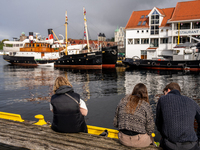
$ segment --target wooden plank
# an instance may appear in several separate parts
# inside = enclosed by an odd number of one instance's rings
[[[69,149],[67,150],[74,149],[92,149],[90,150],[99,149],[133,149],[133,150],[136,148],[131,148],[124,146],[119,143],[117,139],[113,139],[96,135],[93,135],[85,133],[60,133],[53,131],[48,125],[40,126],[32,124],[35,122],[26,121],[24,122],[11,121],[11,120],[0,119],[0,143],[2,143],[18,147],[21,147],[36,150],[44,150],[49,149],[49,150],[53,149],[64,150]],[[159,149],[159,148],[152,146],[147,147],[149,148],[137,148],[137,150],[155,150]]]

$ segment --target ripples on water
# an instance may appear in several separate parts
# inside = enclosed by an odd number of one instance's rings
[[[124,68],[118,68],[114,70],[95,70],[91,71],[58,69],[54,68],[30,68],[8,65],[0,55],[0,111],[2,111],[21,114],[24,119],[30,120],[34,120],[34,116],[38,114],[43,114],[46,120],[52,121],[52,114],[49,109],[49,103],[52,92],[54,80],[60,75],[68,77],[76,92],[80,94],[82,99],[85,101],[89,110],[89,114],[86,118],[88,124],[105,127],[113,128],[112,123],[116,106],[120,100],[125,94],[130,93],[135,85],[140,82],[144,83],[147,86],[151,105],[155,114],[156,103],[158,99],[162,94],[163,88],[169,83],[173,81],[179,83],[182,90],[182,94],[187,96],[195,100],[199,103],[200,95],[199,90],[200,92],[199,72],[192,73],[190,72],[162,71],[138,70],[124,70]]]

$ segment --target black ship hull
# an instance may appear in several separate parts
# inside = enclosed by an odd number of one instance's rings
[[[62,57],[55,61],[54,66],[55,67],[61,68],[76,69],[102,69],[102,55],[101,51],[99,51],[97,52],[86,53],[71,55],[66,55]]]
[[[29,57],[15,56],[3,55],[3,59],[10,63],[14,65],[25,66],[38,66],[38,64],[45,64],[54,62],[56,60],[35,60],[34,57]]]
[[[161,60],[149,60],[139,59],[125,58],[127,59],[123,60],[123,63],[133,69],[146,69],[163,70],[187,70],[196,71],[200,71],[200,60],[181,60],[177,61]]]
[[[66,55],[56,60],[35,60],[34,57],[18,56],[13,56],[5,55],[4,54],[3,59],[10,63],[14,65],[27,66],[38,66],[38,64],[41,64],[54,63],[54,67],[60,68],[77,69],[94,69],[111,68],[115,68],[115,66],[117,59],[117,46],[113,46],[111,47],[106,47],[102,48],[102,51],[98,51],[94,52],[77,54],[73,55]]]
[[[111,47],[103,47],[102,50],[102,68],[115,68],[115,67],[117,60],[118,49],[117,46],[113,46]]]

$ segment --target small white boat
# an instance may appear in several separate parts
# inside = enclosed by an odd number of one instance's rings
[[[37,63],[38,67],[54,67],[54,63],[47,63],[43,64]]]

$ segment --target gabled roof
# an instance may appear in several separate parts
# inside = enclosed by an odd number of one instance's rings
[[[142,15],[149,15],[149,13],[153,10],[146,10],[142,11],[133,11],[131,16],[125,28],[126,29],[142,28],[148,28],[149,26],[149,18],[141,18]],[[168,26],[167,22],[171,17],[173,13],[175,8],[170,8],[160,9],[156,7],[156,8],[164,18],[163,19],[160,27]],[[144,25],[141,24],[145,21],[146,21],[146,24]],[[142,25],[138,25],[139,21],[143,22],[140,24]]]
[[[145,10],[143,11],[133,11],[129,20],[125,28],[126,29],[140,28],[144,28],[149,27],[149,19],[145,17],[150,13],[151,10]],[[142,22],[141,25],[138,25],[139,21],[143,21]],[[146,22],[145,26],[144,24],[143,26],[142,24],[145,20]],[[144,14],[144,18],[141,18],[141,16],[143,16]]]
[[[168,21],[172,16],[175,9],[174,7],[172,8],[168,8],[162,9],[162,10],[165,15],[163,19],[160,27],[169,26],[169,24],[167,24]]]
[[[200,0],[197,0],[195,1],[178,2],[175,9],[175,10],[171,19],[169,20],[172,21],[180,21],[187,20],[200,19]]]

